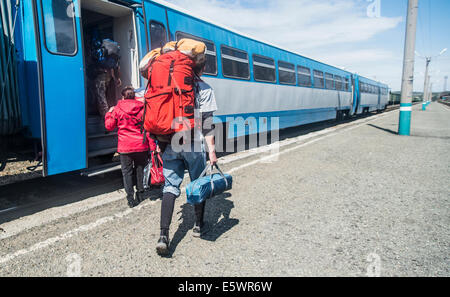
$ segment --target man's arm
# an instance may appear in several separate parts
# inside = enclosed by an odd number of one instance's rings
[[[215,165],[217,162],[217,160],[215,146],[214,126],[213,121],[213,112],[210,112],[202,114],[203,123],[203,127],[202,132],[205,138],[205,142],[206,142],[209,155],[209,160],[210,158],[211,165]]]

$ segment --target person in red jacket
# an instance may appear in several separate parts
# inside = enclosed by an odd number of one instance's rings
[[[141,101],[135,100],[135,93],[133,87],[125,87],[122,91],[122,98],[115,107],[113,107],[105,114],[105,126],[107,130],[111,131],[118,128],[118,147],[117,151],[120,155],[121,166],[125,190],[127,195],[128,204],[131,209],[143,200],[144,188],[143,182],[144,168],[148,162],[149,150],[156,150],[156,145],[153,139],[147,136],[144,142],[144,135],[141,133],[141,125],[144,109],[144,105]],[[136,183],[137,193],[134,192],[133,182],[134,168],[136,176]]]

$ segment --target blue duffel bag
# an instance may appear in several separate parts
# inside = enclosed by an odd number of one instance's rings
[[[205,200],[222,193],[232,188],[232,176],[228,174],[224,174],[217,165],[207,166],[201,174],[198,179],[189,183],[186,187],[186,194],[188,203],[193,205],[201,203]],[[219,173],[212,174],[212,172],[215,166]],[[211,174],[206,175],[209,169]]]

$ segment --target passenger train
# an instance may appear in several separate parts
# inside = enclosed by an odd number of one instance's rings
[[[16,52],[19,100],[23,130],[27,137],[39,140],[42,145],[43,175],[46,176],[90,168],[91,158],[115,153],[118,136],[114,133],[105,134],[101,128],[102,122],[90,99],[90,77],[86,65],[87,53],[89,49],[89,29],[97,25],[110,38],[118,42],[121,47],[121,79],[123,85],[133,85],[136,89],[144,87],[146,82],[140,77],[138,68],[140,59],[149,51],[169,41],[187,37],[203,41],[207,47],[207,66],[204,80],[214,88],[218,107],[217,120],[237,128],[228,129],[227,137],[236,137],[257,132],[259,123],[255,128],[244,125],[234,125],[235,119],[265,119],[268,129],[274,126],[269,122],[274,118],[278,119],[278,129],[296,126],[374,111],[383,111],[388,103],[388,86],[384,84],[306,57],[251,37],[205,19],[167,2],[158,0],[44,0],[18,1],[17,10],[14,6],[17,0],[10,0],[12,15],[17,14],[14,42]]]

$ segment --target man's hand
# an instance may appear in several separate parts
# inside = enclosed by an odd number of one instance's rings
[[[108,112],[113,112],[114,108],[114,106],[110,108]]]
[[[161,150],[158,144],[156,146],[156,151],[157,153],[161,153]]]

